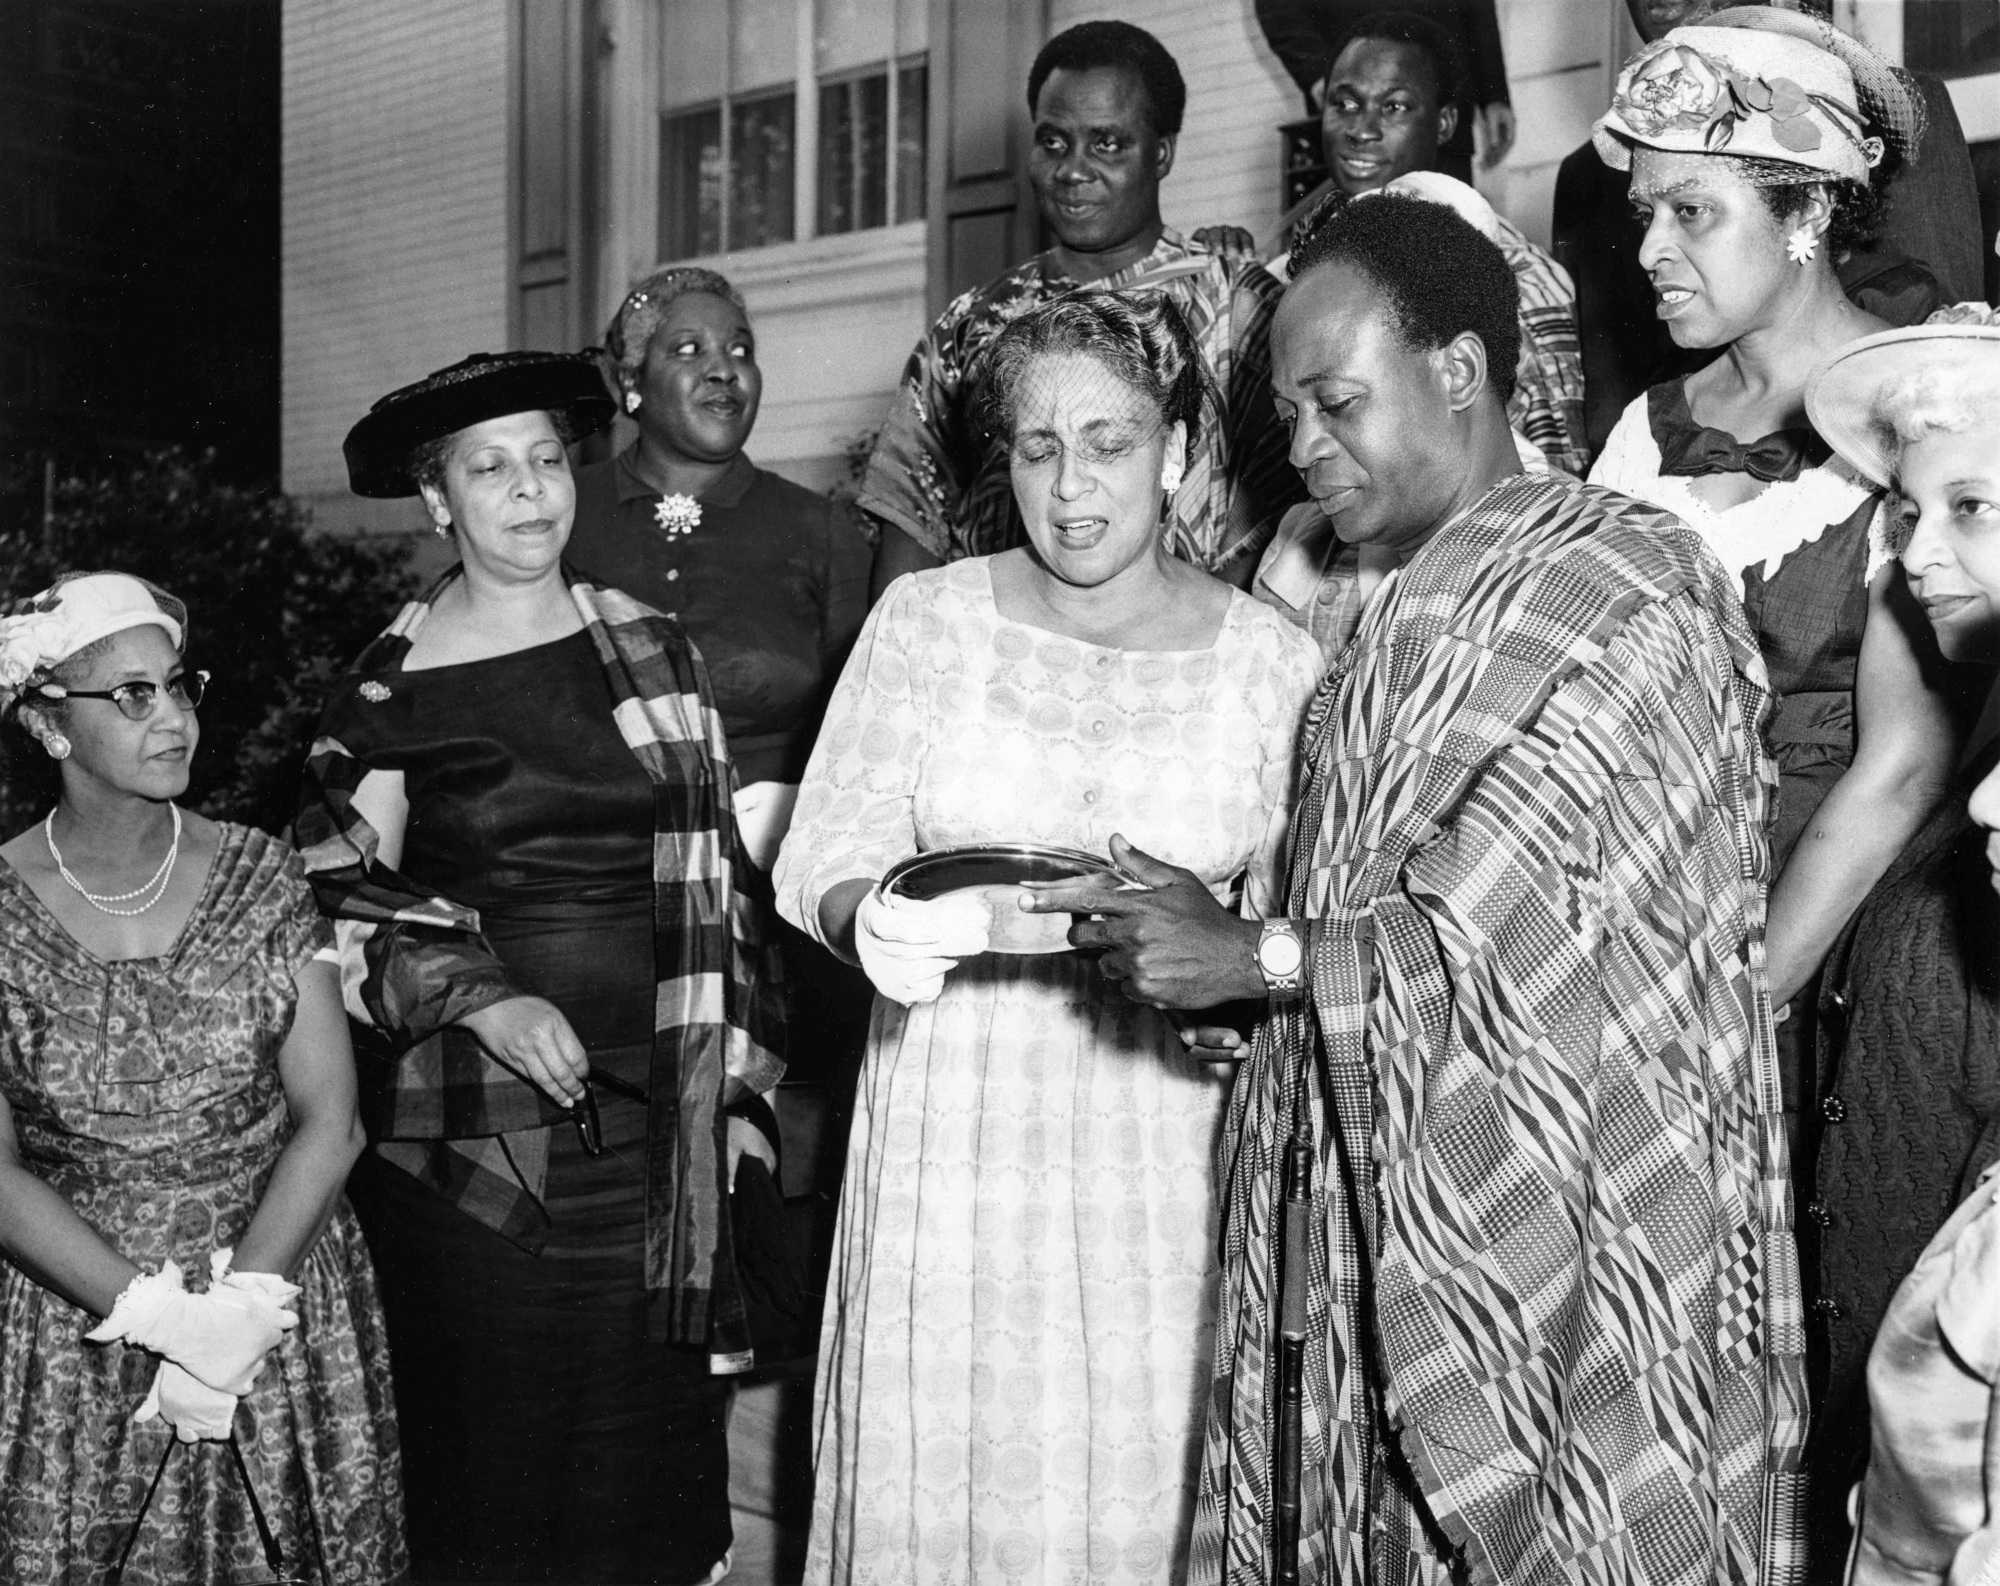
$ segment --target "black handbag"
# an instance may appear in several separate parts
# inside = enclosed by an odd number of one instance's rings
[[[323,1574],[287,1573],[282,1549],[261,1505],[241,1448],[232,1432],[226,1443],[243,1486],[259,1535],[266,1565],[271,1573],[260,1580],[238,1582],[236,1586],[321,1586]],[[126,1565],[135,1546],[158,1487],[171,1460],[183,1446],[178,1437],[170,1437],[117,1562],[106,1577],[106,1586],[120,1586]]]

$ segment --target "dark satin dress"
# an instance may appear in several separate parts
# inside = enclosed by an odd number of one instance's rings
[[[675,1583],[701,1580],[728,1547],[726,1383],[709,1375],[706,1354],[667,1345],[643,1283],[645,1107],[598,1086],[605,1154],[591,1159],[567,1122],[546,1131],[548,1240],[539,1256],[526,1253],[372,1154],[357,1177],[356,1198],[382,1280],[406,1456],[412,1557],[419,1579]],[[396,742],[372,761],[404,773],[409,814],[402,869],[418,882],[479,910],[485,934],[517,983],[560,1007],[589,1051],[593,1067],[644,1086],[649,1072],[654,992],[651,784],[612,723],[609,691],[587,633],[489,660],[402,673],[378,718]]]
[[[1891,1295],[1981,1166],[1993,1159],[1995,1103],[2000,1103],[2000,1004],[1990,944],[2000,937],[1962,782],[1873,888],[1778,1032],[1806,1307],[1812,1423],[1808,1442],[1810,1581],[1839,1581],[1846,1553],[1846,1496],[1865,1466],[1869,1444],[1866,1357]],[[1788,861],[1816,809],[1855,757],[1855,681],[1867,615],[1868,530],[1876,496],[1848,519],[1787,554],[1769,577],[1753,566],[1743,577],[1745,612],[1757,633],[1776,699],[1767,739],[1782,779],[1772,846],[1774,874]],[[1667,474],[1757,471],[1782,479],[1826,462],[1831,452],[1810,429],[1782,431],[1746,445],[1692,420],[1679,382],[1648,392],[1648,419]]]

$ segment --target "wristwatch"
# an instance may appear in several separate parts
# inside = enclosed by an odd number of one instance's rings
[[[1265,983],[1267,995],[1274,998],[1290,998],[1298,995],[1302,987],[1303,947],[1298,933],[1290,920],[1280,918],[1263,921],[1256,953],[1256,962]]]

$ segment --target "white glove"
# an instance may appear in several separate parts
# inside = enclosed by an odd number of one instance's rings
[[[275,1314],[289,1315],[288,1307],[301,1293],[300,1287],[274,1273],[232,1271],[233,1247],[222,1247],[212,1252],[209,1258],[212,1292],[219,1287],[243,1298],[235,1302],[248,1306],[264,1301]],[[287,1329],[296,1322],[296,1316],[285,1324]]]
[[[210,1387],[240,1396],[250,1390],[266,1353],[298,1319],[255,1288],[218,1286],[199,1296],[185,1292],[181,1270],[169,1259],[158,1273],[140,1275],[119,1296],[108,1318],[85,1337],[100,1344],[120,1340],[158,1353],[183,1367]]]
[[[182,1443],[229,1438],[239,1396],[210,1388],[172,1361],[163,1361],[156,1373],[148,1395],[133,1419],[140,1424],[158,1417],[164,1419]]]
[[[864,971],[881,995],[904,1006],[933,1000],[940,994],[945,977],[960,960],[987,950],[991,926],[989,907],[977,894],[961,893],[930,900],[889,897],[871,889],[860,905],[855,918],[856,952]]]

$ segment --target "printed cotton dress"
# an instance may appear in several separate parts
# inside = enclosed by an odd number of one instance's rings
[[[150,1267],[172,1257],[197,1287],[206,1279],[209,1251],[240,1241],[292,1130],[276,1059],[296,1010],[295,974],[331,941],[292,849],[257,830],[227,825],[197,906],[167,955],[106,963],[74,941],[12,868],[0,863],[0,1091],[10,1108],[22,1161],[127,1258]],[[278,1343],[236,1414],[233,1431],[291,1567],[337,1586],[373,1586],[405,1580],[401,1481],[386,1346],[372,1271],[355,1221],[343,1202],[297,1272],[299,1325]],[[133,1424],[160,1358],[140,1348],[84,1342],[98,1319],[0,1262],[0,1581],[13,1586],[89,1586],[104,1579],[132,1531],[147,1485],[174,1435],[162,1420]],[[266,1579],[257,1532],[227,1446],[206,1441],[178,1450],[153,1498],[124,1579],[131,1586]]]
[[[958,965],[937,1002],[905,1009],[877,998],[855,1108],[818,1383],[815,1509],[806,1578],[823,1582],[1170,1582],[1183,1571],[1212,1346],[1217,1259],[1214,1159],[1230,1073],[1191,1062],[1165,1016],[1127,1000],[1084,955],[980,956]],[[1081,643],[1000,615],[985,558],[900,579],[870,617],[833,700],[776,873],[781,911],[813,931],[820,897],[839,881],[877,877],[910,853],[969,842],[1039,842],[1105,853],[1114,832],[1226,892],[1247,869],[1250,907],[1269,901],[1285,834],[1295,732],[1320,668],[1316,645],[1278,615],[1235,593],[1212,646],[1190,651],[1125,651]]]

